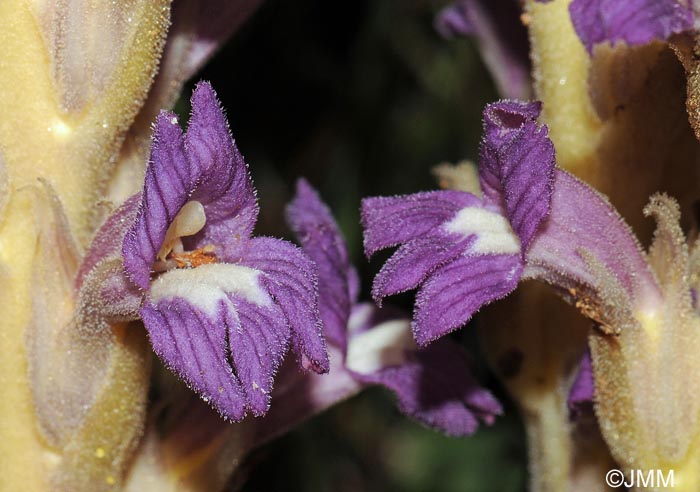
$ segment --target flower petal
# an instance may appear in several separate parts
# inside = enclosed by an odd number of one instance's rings
[[[192,167],[198,171],[198,182],[189,199],[199,201],[204,205],[207,219],[207,226],[204,230],[204,236],[200,241],[201,245],[208,244],[224,244],[233,236],[248,237],[252,231],[258,214],[258,209],[255,191],[249,175],[247,166],[230,133],[227,121],[210,83],[200,82],[196,87],[192,97],[192,113],[185,137],[185,148]]]
[[[124,260],[125,269],[131,280],[144,290],[148,290],[151,268],[163,243],[168,227],[188,198],[189,194],[195,183],[196,175],[185,156],[182,131],[174,114],[161,111],[154,126],[151,156],[146,172],[144,187],[136,219],[124,238],[122,253]]]
[[[365,310],[354,310],[362,319],[361,323],[378,323],[370,327],[357,329],[351,337],[347,359],[348,368],[356,378],[366,384],[376,384],[386,387],[396,394],[402,412],[428,426],[455,436],[471,435],[478,427],[480,419],[490,424],[501,411],[500,405],[488,391],[479,387],[471,373],[471,368],[464,352],[458,345],[444,339],[420,351],[411,338],[410,320],[403,318],[384,320],[380,310],[373,306],[370,317]]]
[[[286,319],[279,308],[273,304],[264,309],[244,300],[235,299],[236,311],[227,311],[229,316],[226,323],[228,330],[228,340],[233,367],[245,393],[249,405],[256,417],[265,414],[269,408],[271,393],[275,374],[288,348],[290,332]]]
[[[459,191],[448,190],[418,193],[404,196],[366,198],[362,200],[362,223],[364,231],[364,246],[365,252],[369,257],[379,250],[400,244],[407,241],[423,236],[450,219],[461,209],[468,206],[480,206],[480,200],[473,195]]]
[[[302,362],[309,362],[313,370],[320,373],[329,371],[329,361],[325,343],[322,333],[322,324],[319,311],[317,285],[318,280],[316,265],[297,247],[287,241],[264,237],[256,237],[248,242],[244,255],[240,258],[239,263],[255,269],[263,273],[260,279],[261,283],[267,290],[284,314],[291,328],[292,344],[298,356],[302,358]]]
[[[123,246],[125,268],[131,279],[144,290],[148,290],[151,268],[162,245],[168,228],[184,204],[195,199],[203,204],[206,217],[206,227],[196,238],[194,247],[208,244],[223,245],[237,237],[248,237],[254,225],[258,210],[253,186],[248,175],[247,168],[230,135],[226,121],[213,90],[208,83],[199,83],[192,96],[193,112],[187,132],[184,136],[176,118],[172,113],[162,112],[156,120],[150,161],[147,169],[141,204],[135,222],[127,234]]]
[[[404,244],[389,258],[375,278],[372,290],[372,296],[376,302],[380,303],[382,298],[416,288],[430,274],[437,268],[455,259],[463,253],[475,239],[474,235],[460,237],[453,234],[440,234],[437,233],[409,241]]]
[[[225,417],[235,420],[243,419],[248,409],[260,415],[267,410],[268,402],[266,394],[271,389],[272,377],[284,354],[289,338],[289,331],[283,315],[263,286],[261,272],[245,266],[226,264],[212,264],[190,269],[172,270],[161,275],[153,282],[148,300],[140,311],[155,351],[164,362]]]
[[[604,196],[563,170],[556,171],[550,216],[535,239],[527,255],[525,277],[539,278],[567,290],[583,288],[596,290],[597,284],[595,276],[580,251],[585,251],[611,272],[630,296],[639,304],[655,304],[660,298],[658,286],[637,240],[631,230]]]
[[[536,119],[541,109],[541,103],[524,103],[513,101],[504,101],[488,105],[484,111],[484,138],[482,142],[480,154],[480,179],[485,200],[503,207],[513,229],[520,238],[523,252],[525,252],[542,221],[549,214],[549,204],[552,192],[555,163],[554,146],[549,138],[546,126],[537,125]]]
[[[419,345],[423,346],[465,324],[479,308],[512,292],[517,286],[524,265],[519,255],[483,255],[461,257],[435,271],[420,289],[416,298],[413,328],[414,336]]]
[[[606,42],[613,44],[621,41],[631,45],[646,44],[656,39],[665,41],[673,34],[693,28],[693,16],[691,8],[683,6],[679,0],[574,0],[569,6],[571,18],[576,32],[588,51],[592,53],[594,45]]]
[[[317,265],[319,276],[319,308],[326,335],[331,342],[344,349],[345,345],[347,323],[349,318],[351,301],[349,284],[351,267],[345,242],[336,223],[327,207],[321,200],[316,191],[304,180],[300,179],[297,183],[296,195],[287,207],[286,213],[287,221],[301,244],[304,251]]]
[[[226,328],[220,319],[211,319],[192,304],[183,299],[174,299],[145,306],[140,311],[154,350],[164,363],[225,417],[238,421],[246,415],[246,400],[245,393],[227,361]],[[221,316],[226,312],[223,306]]]

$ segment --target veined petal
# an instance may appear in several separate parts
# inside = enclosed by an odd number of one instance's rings
[[[398,398],[400,410],[408,416],[428,426],[442,431],[450,435],[461,436],[473,433],[478,427],[480,420],[490,424],[501,411],[500,405],[488,391],[480,387],[472,375],[470,365],[463,350],[457,345],[445,339],[420,351],[411,338],[410,320],[403,318],[384,320],[377,308],[369,305],[369,310],[354,310],[364,324],[378,322],[371,327],[355,329],[349,343],[347,366],[357,379],[366,384],[377,384],[390,389]]]
[[[450,219],[461,209],[468,206],[480,206],[481,202],[478,198],[471,194],[459,191],[446,190],[419,193],[403,196],[366,198],[362,200],[362,223],[364,231],[364,246],[365,252],[369,257],[379,250],[397,245],[422,236],[436,228]]]
[[[329,361],[325,343],[322,333],[322,324],[319,311],[317,285],[318,281],[316,265],[297,247],[287,241],[264,237],[252,238],[247,244],[244,256],[238,261],[242,265],[248,266],[264,273],[260,277],[261,285],[266,289],[284,314],[291,329],[292,345],[304,364],[308,362],[313,370],[320,373],[327,372],[329,368]]]
[[[443,232],[443,234],[436,233],[406,242],[389,258],[375,278],[372,290],[372,296],[376,302],[380,303],[382,298],[416,288],[422,282],[436,269],[460,256],[476,239],[476,235],[469,235],[461,237]]]
[[[327,206],[323,203],[315,190],[305,180],[301,179],[297,183],[296,195],[287,207],[286,213],[287,221],[294,232],[304,251],[317,264],[319,277],[319,308],[326,335],[330,341],[344,349],[345,345],[347,323],[350,313],[351,300],[350,285],[351,267],[345,242],[340,231]]]
[[[166,272],[154,281],[149,298],[140,311],[155,351],[165,363],[223,415],[234,420],[241,420],[249,409],[258,414],[266,412],[273,375],[284,354],[289,337],[286,320],[262,284],[262,272],[241,265],[217,264]]]
[[[629,227],[605,198],[586,184],[561,169],[556,171],[550,216],[533,242],[527,255],[525,277],[543,279],[564,289],[583,289],[597,291],[596,279],[587,262],[580,253],[586,251],[615,276],[626,292],[638,305],[655,304],[661,297],[656,281],[637,240]]]
[[[248,174],[247,166],[232,140],[225,117],[209,83],[199,83],[192,96],[192,114],[187,132],[183,135],[177,119],[172,113],[162,112],[156,120],[150,161],[147,169],[141,204],[135,222],[127,234],[123,248],[125,268],[131,279],[143,289],[147,291],[153,263],[164,242],[168,229],[184,205],[190,201],[197,201],[203,205],[206,225],[193,241],[195,247],[209,245],[222,246],[239,238],[247,238],[252,230],[258,211],[254,188]]]
[[[621,41],[631,45],[645,44],[655,40],[666,40],[673,34],[693,28],[693,18],[692,9],[681,4],[680,0],[574,0],[569,6],[572,22],[577,33],[589,53],[592,53],[594,45],[606,42],[613,44]]]
[[[236,312],[231,311],[227,313],[228,342],[235,373],[241,383],[251,409],[256,416],[264,415],[269,408],[274,376],[288,348],[290,337],[290,330],[286,319],[277,305],[270,305],[265,310],[252,303],[236,299]]]
[[[465,324],[479,308],[508,294],[516,288],[523,268],[523,263],[520,255],[484,255],[480,256],[464,256],[436,270],[423,285],[417,294],[414,314],[413,333],[419,345],[424,346]]]
[[[233,236],[248,237],[252,231],[258,214],[256,194],[248,172],[248,168],[232,137],[223,111],[210,84],[206,82],[199,82],[192,96],[192,113],[185,137],[186,152],[193,168],[198,170],[198,186],[192,192],[190,199],[200,201],[204,206],[207,218],[207,226],[199,243],[223,244]]]
[[[549,138],[547,128],[537,124],[536,119],[541,109],[541,103],[524,103],[513,101],[504,101],[488,105],[484,112],[484,138],[481,145],[480,158],[480,180],[485,200],[502,207],[514,230],[520,238],[523,252],[525,252],[542,221],[548,215],[555,164],[554,146]]]
[[[154,127],[151,158],[147,167],[143,192],[136,219],[125,236],[122,250],[125,268],[132,281],[144,290],[148,289],[152,267],[165,238],[168,227],[187,200],[196,178],[196,171],[192,169],[185,155],[183,135],[176,116],[167,112],[160,112]]]

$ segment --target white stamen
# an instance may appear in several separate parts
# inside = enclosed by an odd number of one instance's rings
[[[203,205],[197,201],[189,201],[180,210],[168,228],[163,244],[158,254],[158,259],[164,261],[170,252],[176,249],[180,254],[183,250],[180,238],[193,235],[202,230],[206,223],[206,216]]]

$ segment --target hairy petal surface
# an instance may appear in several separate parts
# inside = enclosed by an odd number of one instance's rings
[[[513,291],[517,285],[523,268],[522,260],[519,255],[485,255],[481,256],[466,256],[444,266],[438,270],[423,284],[416,298],[413,329],[414,336],[419,345],[424,346],[465,324],[480,307],[503,297]]]
[[[165,239],[168,228],[184,205],[191,200],[202,202],[208,226],[197,237],[197,246],[208,244],[224,245],[232,239],[250,236],[258,211],[255,193],[244,161],[231,137],[226,120],[211,86],[207,83],[199,83],[192,96],[192,114],[187,132],[183,134],[176,117],[172,113],[162,112],[157,118],[154,130],[152,150],[136,221],[128,232],[122,248],[126,270],[132,280],[143,289],[147,290],[153,263]]]
[[[315,190],[305,180],[301,179],[297,182],[296,195],[286,208],[286,220],[294,232],[304,251],[317,264],[319,279],[319,308],[326,335],[331,342],[344,349],[345,345],[346,333],[352,299],[350,289],[351,266],[346,245],[341,233],[327,206],[323,203]]]
[[[427,426],[455,436],[469,435],[476,431],[480,420],[490,425],[501,411],[500,405],[488,391],[480,387],[471,374],[471,367],[462,348],[445,339],[424,349],[418,349],[411,337],[410,320],[403,317],[386,317],[381,311],[370,305],[360,305],[353,311],[352,330],[346,365],[357,379],[365,384],[380,385],[394,392],[403,413]]]
[[[592,410],[594,394],[594,382],[591,355],[587,350],[580,363],[578,372],[569,393],[568,400],[568,406],[570,411],[574,417],[587,409]]]
[[[526,251],[536,231],[548,214],[553,185],[553,177],[555,166],[555,156],[553,144],[549,138],[547,128],[537,124],[536,119],[541,109],[541,103],[524,103],[513,101],[504,101],[488,105],[484,112],[484,138],[482,142],[480,156],[480,180],[485,199],[502,206],[514,230],[520,238],[523,251]]]
[[[585,251],[611,272],[631,297],[641,304],[656,303],[660,296],[656,280],[632,231],[606,199],[586,184],[564,171],[558,169],[556,173],[551,215],[533,242],[527,256],[526,276],[540,278],[565,289],[597,289],[597,281],[581,251]]]
[[[418,193],[410,195],[387,197],[374,197],[362,199],[362,223],[364,231],[364,245],[365,253],[369,256],[380,250],[423,236],[452,218],[460,209],[470,206],[480,206],[480,200],[471,194],[458,191],[447,190]]]
[[[590,54],[595,45],[606,42],[613,44],[623,42],[629,45],[639,45],[648,43],[654,40],[666,40],[673,34],[688,30],[693,27],[693,16],[692,9],[681,4],[680,0],[574,0],[569,7],[572,21],[576,32]]]
[[[285,352],[289,338],[289,328],[281,311],[262,285],[262,272],[238,265],[218,264],[167,272],[156,279],[141,313],[155,351],[172,369],[226,417],[236,420],[242,419],[248,409],[257,414],[265,413],[273,376]]]
[[[387,261],[375,278],[372,291],[372,296],[376,302],[380,303],[382,298],[416,288],[420,284],[432,273],[441,266],[456,259],[475,239],[473,235],[455,238],[452,234],[434,234],[409,241],[401,246]]]
[[[250,239],[244,256],[239,263],[262,272],[261,284],[280,307],[291,329],[292,345],[304,366],[308,365],[316,372],[328,372],[329,362],[324,339],[321,330],[322,324],[318,307],[318,281],[316,265],[297,247],[287,241],[264,237]]]
[[[232,137],[225,116],[214,91],[208,83],[203,82],[198,84],[192,96],[192,113],[185,137],[185,148],[192,167],[197,170],[197,187],[191,190],[190,200],[200,201],[204,206],[207,218],[207,225],[201,243],[223,244],[233,236],[248,237],[251,233],[258,215],[258,208],[254,187],[249,175],[247,166]]]

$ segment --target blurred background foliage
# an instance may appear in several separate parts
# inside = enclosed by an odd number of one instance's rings
[[[365,299],[374,273],[387,256],[367,262],[362,253],[358,206],[362,196],[408,193],[436,188],[429,169],[440,162],[476,159],[481,130],[481,112],[485,104],[499,98],[471,40],[441,40],[431,25],[439,4],[418,0],[356,0],[348,3],[323,0],[266,0],[262,7],[200,75],[213,83],[227,112],[236,142],[246,157],[259,192],[261,211],[258,233],[290,237],[283,221],[284,204],[291,198],[295,179],[302,175],[317,187],[335,214],[348,241],[353,260],[362,274]],[[231,490],[328,492],[363,491],[428,492],[504,492],[525,490],[526,470],[524,435],[516,411],[484,367],[472,329],[467,328],[455,334],[474,356],[479,377],[500,396],[506,407],[506,416],[467,439],[450,439],[405,419],[396,410],[391,395],[379,389],[370,390],[324,414],[252,454]],[[186,114],[190,85],[176,110]],[[411,294],[394,300],[410,310]]]

